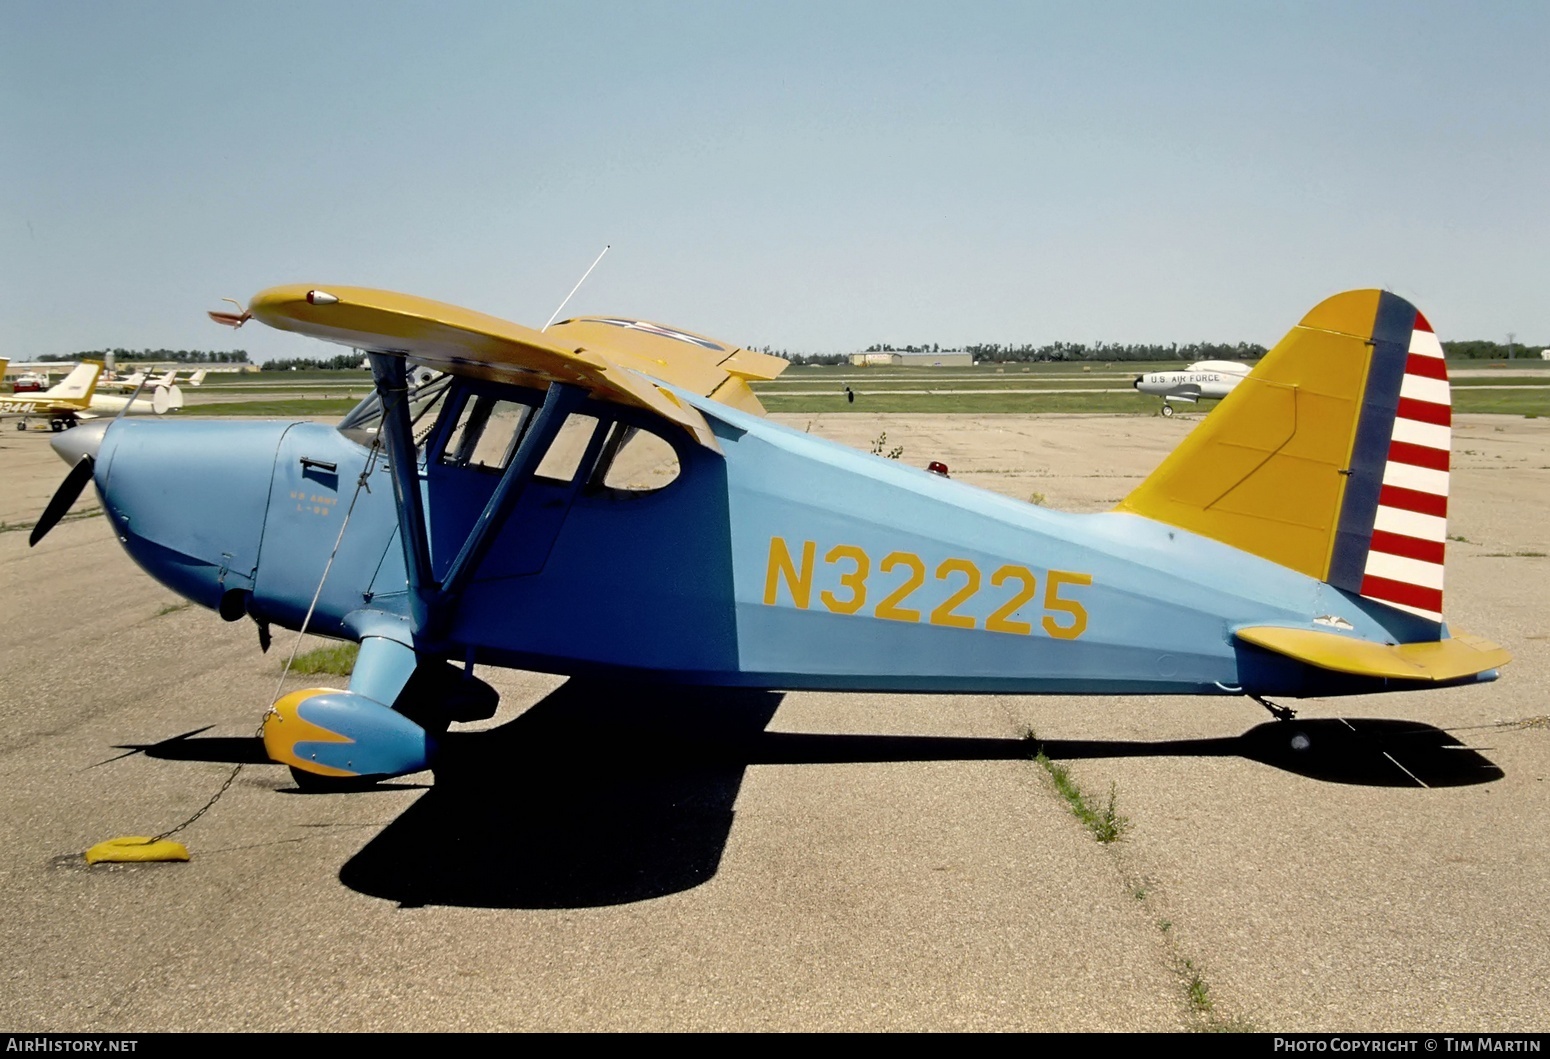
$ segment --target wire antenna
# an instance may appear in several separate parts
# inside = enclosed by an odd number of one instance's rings
[[[546,332],[548,327],[552,324],[577,291],[611,247],[611,244],[607,244],[563,301],[559,305],[541,330],[541,333]]]

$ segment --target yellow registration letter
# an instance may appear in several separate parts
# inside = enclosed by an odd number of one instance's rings
[[[1052,637],[1063,639],[1075,639],[1081,636],[1087,628],[1088,616],[1086,609],[1077,601],[1059,598],[1058,591],[1064,585],[1091,585],[1092,579],[1090,574],[1049,570],[1043,604],[1047,613],[1042,620],[1043,629]],[[1062,626],[1053,619],[1053,613],[1069,614],[1071,618],[1070,624]]]
[[[855,564],[852,572],[840,574],[840,585],[850,590],[850,597],[842,602],[834,593],[824,589],[820,594],[821,601],[831,612],[843,614],[854,614],[864,605],[866,597],[865,582],[869,569],[869,559],[863,550],[858,547],[849,545],[837,545],[825,555],[826,564],[834,565],[842,559],[849,559]]]
[[[776,605],[779,579],[783,575],[795,606],[800,609],[807,609],[809,605],[816,544],[812,541],[803,541],[800,571],[796,568],[784,538],[772,537],[771,541],[764,598],[765,605]]]

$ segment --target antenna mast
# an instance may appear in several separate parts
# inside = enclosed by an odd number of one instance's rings
[[[541,333],[546,332],[548,327],[553,323],[563,309],[611,247],[611,244],[607,244],[563,301],[559,305],[541,330]]]

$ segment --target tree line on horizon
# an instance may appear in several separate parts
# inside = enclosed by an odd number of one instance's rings
[[[1257,360],[1268,351],[1258,343],[1193,343],[1183,344],[1054,342],[1043,344],[971,344],[945,350],[972,354],[976,363],[1133,361]],[[1542,345],[1519,343],[1507,344],[1486,340],[1443,341],[1444,355],[1449,359],[1538,359]],[[800,365],[836,365],[848,363],[850,354],[796,354],[764,347],[759,351],[782,357]],[[939,344],[903,345],[880,343],[868,347],[864,352],[934,353],[945,352]]]
[[[969,352],[977,363],[1140,361],[1257,360],[1268,351],[1258,343],[1092,343],[1057,342],[1042,344],[968,344],[946,352]],[[118,348],[110,350],[116,362],[159,361],[194,364],[252,364],[247,350],[218,351],[153,349],[133,350]],[[1488,340],[1443,341],[1445,356],[1452,360],[1539,359],[1539,349],[1550,347],[1550,343],[1500,343]],[[257,366],[263,371],[312,370],[358,370],[364,358],[358,351],[325,358],[288,358],[265,361]],[[849,363],[849,353],[804,354],[763,346],[756,351],[780,357],[799,365],[839,365]],[[863,352],[937,353],[945,351],[937,343],[902,346],[877,342]],[[109,350],[92,350],[63,355],[43,355],[38,362],[61,363],[106,359]]]
[[[289,358],[269,360],[260,365],[260,371],[319,370],[361,370],[365,356],[359,352],[353,352],[326,358]]]
[[[78,362],[84,360],[106,360],[110,353],[116,362],[151,362],[168,361],[182,363],[213,364],[250,364],[248,351],[243,350],[221,351],[153,349],[135,350],[116,348],[111,350],[97,350],[83,351],[70,354],[42,355],[37,360],[42,363]]]

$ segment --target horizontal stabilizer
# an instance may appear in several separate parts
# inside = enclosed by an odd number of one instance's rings
[[[1496,669],[1511,661],[1511,655],[1497,644],[1469,634],[1457,633],[1444,640],[1401,644],[1384,644],[1342,635],[1306,629],[1260,626],[1236,629],[1237,639],[1319,668],[1344,673],[1383,678],[1438,682],[1452,681]]]

